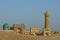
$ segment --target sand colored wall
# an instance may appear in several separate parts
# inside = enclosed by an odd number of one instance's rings
[[[30,32],[29,31],[25,31],[24,30],[23,35],[30,35]]]
[[[39,32],[39,28],[30,28],[30,34],[33,34],[36,35],[34,34]]]

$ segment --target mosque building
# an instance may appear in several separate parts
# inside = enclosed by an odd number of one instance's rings
[[[6,22],[3,26],[3,30],[8,30],[9,28],[8,22],[7,24]]]

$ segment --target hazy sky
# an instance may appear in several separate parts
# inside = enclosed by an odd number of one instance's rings
[[[50,14],[50,20],[51,26],[51,30],[59,30],[60,28],[60,0],[0,0],[0,29],[2,29],[2,25],[5,23],[9,23],[7,24],[12,25],[15,23],[17,24],[18,23],[26,24],[25,25],[28,30],[30,27],[37,27],[41,29],[44,27],[44,14],[46,10],[48,10]]]

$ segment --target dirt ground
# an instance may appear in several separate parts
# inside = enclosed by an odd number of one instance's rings
[[[11,32],[7,31],[9,32],[4,31],[0,31],[0,40],[60,40],[60,35],[48,36],[29,36],[31,35],[28,36],[20,34],[16,34],[15,32]]]

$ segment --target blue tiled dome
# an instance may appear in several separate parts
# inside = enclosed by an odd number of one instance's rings
[[[3,26],[3,29],[9,28],[9,26],[6,22]]]

